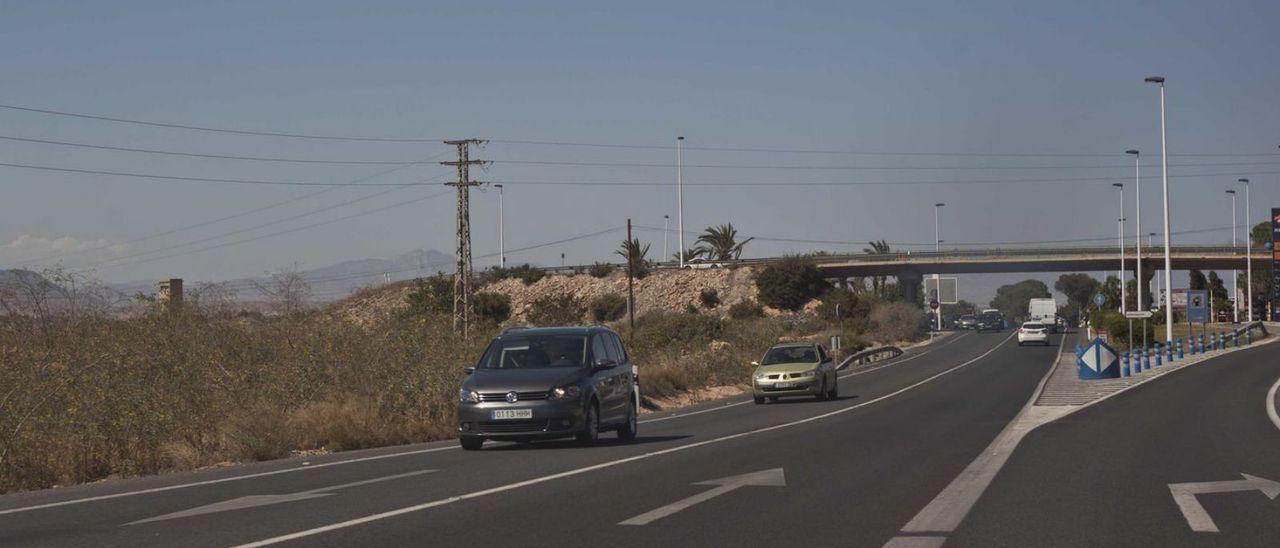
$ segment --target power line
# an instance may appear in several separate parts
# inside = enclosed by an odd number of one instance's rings
[[[790,182],[768,181],[757,182],[737,181],[704,181],[684,182],[684,186],[733,187],[796,187],[817,186],[821,187],[844,186],[944,185],[1009,184],[1033,184],[1052,183],[1133,181],[1133,176],[1107,177],[1004,179],[892,181],[800,181]],[[646,187],[672,187],[672,182],[622,181],[522,181],[500,180],[491,182],[514,185],[549,185],[615,187],[629,187],[633,186]],[[1261,171],[1259,172],[1242,172],[1169,175],[1169,178],[1185,179],[1280,174],[1280,171]],[[1142,179],[1158,179],[1159,175],[1147,175]]]
[[[264,239],[296,232],[385,211],[391,209],[425,201],[450,193],[452,191],[445,191],[427,195],[419,198],[395,203],[349,215],[286,230],[265,234],[250,238],[204,247],[198,249],[146,259],[129,263],[123,263],[107,265],[106,268],[138,265],[165,259],[207,251],[257,241]]]
[[[340,183],[329,183],[294,181],[280,181],[182,176],[150,174],[70,168],[9,163],[0,163],[0,167],[6,167],[35,170],[98,175],[104,175],[147,179],[210,183],[219,183],[249,185],[306,186],[333,187],[368,186],[405,186],[407,183],[378,183],[362,184]],[[409,186],[428,184],[426,183],[408,183]]]
[[[105,116],[0,104],[0,108],[42,114],[147,126],[228,134],[322,140],[346,141],[386,142],[414,143],[439,142],[439,139],[344,136],[258,131],[211,127],[121,118]]]
[[[266,162],[338,165],[392,165],[426,163],[415,161],[403,161],[329,160],[231,155],[185,152],[124,147],[76,142],[39,139],[0,135],[0,140],[82,148],[123,152],[200,158]]]
[[[49,261],[108,249],[117,245],[130,245],[173,234],[220,223],[291,204],[339,189],[341,186],[331,186],[293,198],[255,208],[239,213],[176,228],[124,241],[118,244],[111,244],[36,258],[23,260],[16,262],[23,265]],[[431,161],[444,154],[444,153],[412,163],[408,163],[389,169],[380,171],[347,183],[353,185]]]
[[[850,170],[889,171],[939,170],[952,171],[981,170],[1048,170],[1071,169],[1134,169],[1133,164],[1123,165],[1008,166],[832,166],[810,165],[747,165],[725,164],[682,164],[686,168],[731,169],[775,170]],[[512,164],[587,167],[636,167],[674,169],[675,165],[668,163],[593,162],[566,161],[511,160],[494,160],[494,164]],[[1280,162],[1243,162],[1239,163],[1212,163],[1170,164],[1169,167],[1218,167],[1256,165],[1280,165]],[[1159,164],[1142,167],[1157,168]]]
[[[440,138],[325,135],[302,133],[257,131],[152,121],[11,105],[0,104],[0,108],[31,113],[157,127],[229,134],[321,140],[408,143],[440,142]],[[821,149],[802,149],[757,147],[687,146],[683,149],[718,152],[778,153],[834,155],[974,157],[1125,157],[1123,153],[993,153],[938,151],[880,151]],[[606,148],[648,150],[674,150],[673,146],[667,145],[561,141],[551,140],[486,139],[494,143],[526,145]],[[1277,153],[1183,153],[1172,156],[1217,156],[1226,157],[1277,156]]]

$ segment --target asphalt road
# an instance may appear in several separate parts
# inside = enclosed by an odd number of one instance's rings
[[[492,543],[527,545],[756,545],[765,543],[881,546],[973,460],[1024,406],[1056,357],[1059,347],[1017,347],[1009,333],[960,334],[910,352],[878,368],[841,378],[839,401],[791,401],[760,406],[738,398],[645,418],[636,443],[582,447],[570,442],[487,444],[481,452],[462,452],[451,441],[96,484],[0,497],[0,544],[47,546],[231,546],[265,541],[328,546]],[[758,472],[754,485],[693,485]],[[665,512],[662,508],[713,490],[711,497]],[[1227,470],[1208,480],[1231,476]]]
[[[1162,377],[1034,430],[1026,437],[959,529],[950,537],[949,546],[1280,546],[1280,500],[1270,500],[1259,490],[1202,494],[1195,497],[1219,532],[1194,531],[1173,498],[1169,484],[1241,481],[1243,473],[1280,482],[1280,425],[1268,415],[1266,402],[1280,375],[1280,345],[1272,344],[1242,350]]]

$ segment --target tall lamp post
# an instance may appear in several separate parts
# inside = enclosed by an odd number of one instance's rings
[[[1173,338],[1173,320],[1171,274],[1171,241],[1169,195],[1167,172],[1167,143],[1166,118],[1165,78],[1158,76],[1146,77],[1143,82],[1158,84],[1160,95],[1162,182],[1163,206],[1164,258],[1165,265],[1164,269],[1165,289],[1166,341],[1171,342]]]
[[[940,208],[944,207],[946,203],[936,203],[934,207],[935,211],[935,253],[940,253],[940,245],[941,243],[939,225],[939,214]],[[942,328],[941,311],[941,305],[935,310],[936,330],[940,332]],[[939,273],[933,274],[934,284],[934,290],[938,293],[937,297],[941,298],[940,291]]]
[[[1238,285],[1238,269],[1233,269],[1233,275],[1232,279],[1233,287],[1232,293],[1233,309],[1233,323],[1239,323],[1239,309],[1240,293]],[[1231,196],[1232,212],[1232,249],[1235,250],[1237,246],[1237,227],[1236,204],[1236,191],[1233,189],[1229,189],[1224,192]]]
[[[683,268],[685,264],[685,252],[683,214],[683,198],[682,175],[682,148],[683,136],[678,136],[676,145],[677,157],[677,179],[678,205],[677,218],[679,267]]]
[[[505,269],[505,256],[504,233],[503,206],[503,184],[494,184],[493,186],[498,189],[499,199],[499,225],[498,230],[500,253],[500,267]]]
[[[1253,322],[1253,313],[1252,272],[1252,259],[1251,255],[1252,245],[1251,241],[1252,227],[1247,224],[1250,223],[1251,214],[1250,205],[1249,179],[1245,178],[1241,178],[1237,181],[1245,185],[1246,197],[1245,216],[1247,228],[1246,231],[1247,267],[1246,280],[1248,308],[1247,321]]]
[[[664,215],[663,242],[663,249],[662,260],[667,260],[668,254],[669,253],[668,246],[669,219],[669,215]]]
[[[1125,271],[1124,238],[1124,214],[1125,210],[1124,205],[1124,184],[1114,182],[1112,186],[1117,188],[1119,192],[1120,202],[1120,214],[1118,218],[1118,241],[1120,264],[1118,275],[1118,279],[1120,284],[1121,296],[1119,312],[1123,314],[1126,310],[1126,292]]]
[[[1150,310],[1144,301],[1143,288],[1145,284],[1145,279],[1142,274],[1141,231],[1141,212],[1142,208],[1141,193],[1140,158],[1140,151],[1135,149],[1126,150],[1126,154],[1132,155],[1135,159],[1135,179],[1134,183],[1136,196],[1135,201],[1135,238],[1136,252],[1135,256],[1136,266],[1136,310]],[[1143,319],[1143,331],[1145,335],[1145,319]]]

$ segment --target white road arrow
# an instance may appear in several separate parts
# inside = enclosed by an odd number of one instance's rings
[[[1241,473],[1243,480],[1170,484],[1169,488],[1175,501],[1192,530],[1198,532],[1220,532],[1215,523],[1197,499],[1196,495],[1259,490],[1270,499],[1275,500],[1280,494],[1280,482]]]
[[[286,494],[250,495],[163,515],[132,522],[125,525],[133,525],[165,520],[189,517],[201,515],[305,500],[329,496],[335,491],[347,488],[430,473],[437,470],[423,470],[413,472],[388,476],[355,482],[325,487],[301,492]]]
[[[619,523],[619,525],[644,525],[673,514],[697,504],[703,502],[745,486],[761,486],[786,487],[783,467],[745,474],[695,483],[692,485],[714,485],[714,488],[634,517]]]

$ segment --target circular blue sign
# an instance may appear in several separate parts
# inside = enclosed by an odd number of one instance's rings
[[[1097,293],[1099,294],[1095,294],[1094,301],[1095,305],[1100,307],[1104,305],[1106,301],[1106,296],[1101,293]]]

